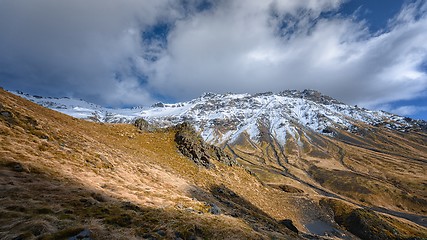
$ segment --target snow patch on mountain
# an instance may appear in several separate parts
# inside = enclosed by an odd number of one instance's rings
[[[35,103],[40,105],[76,118],[84,119],[93,121],[115,123],[124,123],[133,121],[136,118],[140,117],[141,108],[115,109],[107,108],[91,103],[85,101],[81,99],[80,100],[66,97],[59,98],[51,97],[46,97],[29,95],[22,92],[17,91],[11,93],[22,97]]]

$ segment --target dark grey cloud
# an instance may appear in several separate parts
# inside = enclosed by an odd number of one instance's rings
[[[2,84],[8,87],[50,95],[73,95],[94,100],[106,104],[118,104],[122,103],[135,104],[151,100],[151,93],[140,83],[144,80],[139,78],[135,72],[144,47],[141,43],[141,30],[157,22],[175,16],[168,1],[139,1],[133,0],[115,1],[93,0],[89,1],[77,0],[70,1],[42,0],[27,1],[17,0],[15,1],[0,1],[0,73]]]
[[[427,61],[427,3],[420,1],[406,5],[383,32],[370,33],[365,22],[337,14],[321,15],[326,12],[333,13],[338,11],[343,1],[339,0],[316,0],[282,1],[278,0],[252,1],[233,0],[227,1],[203,1],[133,0],[115,1],[93,0],[59,1],[55,0],[11,1],[0,1],[0,83],[6,87],[50,95],[72,95],[108,105],[135,104],[147,104],[157,100],[159,96],[177,100],[187,100],[208,91],[219,92],[247,92],[278,91],[286,89],[316,89],[346,102],[371,107],[382,105],[398,100],[414,98],[427,89],[427,77],[424,69],[419,67]],[[412,110],[401,108],[401,112]]]

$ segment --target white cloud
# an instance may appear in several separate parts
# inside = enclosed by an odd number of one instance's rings
[[[309,88],[316,89],[347,102],[371,107],[378,104],[414,97],[427,88],[427,78],[425,73],[418,68],[427,58],[427,20],[424,13],[415,20],[396,20],[390,24],[389,31],[374,35],[370,33],[363,22],[357,22],[352,18],[337,17],[320,19],[313,23],[320,13],[339,7],[339,1],[301,1],[292,4],[288,1],[255,1],[245,5],[240,1],[232,1],[236,4],[218,5],[214,12],[203,13],[178,21],[168,40],[168,45],[161,59],[151,66],[151,86],[164,94],[173,96],[179,99],[194,97],[204,91],[225,92],[229,91],[242,92],[278,91],[291,88],[300,89]],[[282,30],[283,34],[278,34],[278,21],[288,18],[295,24]],[[405,14],[415,7],[411,5],[403,9],[401,15]],[[276,7],[274,21],[271,20],[271,7]]]
[[[67,93],[105,104],[146,104],[156,100],[154,96],[161,95],[179,100],[187,100],[207,91],[220,92],[245,92],[280,91],[286,89],[316,89],[348,103],[373,107],[399,100],[414,98],[427,89],[427,75],[419,66],[427,61],[427,3],[421,0],[407,6],[390,22],[387,30],[371,34],[364,23],[341,15],[324,18],[321,13],[339,10],[343,0],[306,0],[296,1],[274,0],[247,0],[209,1],[213,7],[201,11],[197,9],[202,1],[144,0],[105,1],[98,0],[88,1],[79,0],[71,1],[44,0],[24,1],[0,1],[0,76],[8,76],[13,82],[9,86],[60,94]],[[167,34],[167,42],[159,41],[143,42],[140,33],[158,22],[170,23],[171,31]]]

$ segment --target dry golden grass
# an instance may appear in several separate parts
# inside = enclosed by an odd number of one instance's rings
[[[167,232],[166,238],[172,238],[175,233],[184,238],[188,238],[194,235],[217,239],[256,238],[268,238],[274,236],[281,238],[296,237],[293,233],[277,223],[276,219],[291,218],[280,206],[288,203],[287,197],[275,199],[281,204],[273,205],[269,198],[271,189],[264,186],[243,168],[233,168],[217,163],[216,170],[201,169],[178,152],[174,140],[174,132],[162,131],[151,133],[142,132],[130,125],[93,123],[76,119],[41,107],[1,90],[0,95],[0,111],[5,112],[0,119],[0,162],[2,173],[0,210],[3,214],[0,235],[6,239],[22,234],[25,240],[37,237],[53,238],[77,232],[83,228],[89,228],[95,234],[95,238],[104,239],[103,235],[113,239],[125,239],[140,238],[145,234],[153,234],[159,238],[163,238],[155,233],[160,227]],[[277,230],[262,228],[247,222],[244,216],[239,218],[225,215],[213,215],[208,212],[210,208],[207,204],[214,203],[225,211],[227,207],[216,199],[211,192],[215,186],[223,186],[254,205],[253,209],[261,209],[266,215],[260,215],[267,223],[277,226]],[[121,208],[127,201],[142,212]],[[99,194],[104,201],[93,200],[93,194]],[[33,225],[42,232],[28,230]],[[274,194],[286,196],[279,191]]]
[[[174,139],[174,131],[142,132],[129,124],[106,124],[83,121],[46,109],[6,92],[0,90],[0,112],[10,112],[0,117],[0,213],[0,238],[9,239],[21,234],[24,239],[56,239],[68,237],[84,229],[90,229],[95,239],[140,239],[146,237],[169,238],[180,237],[186,239],[197,236],[210,239],[295,239],[303,236],[296,235],[277,221],[291,218],[299,231],[308,232],[307,223],[328,217],[328,212],[317,203],[320,197],[317,189],[329,188],[345,199],[375,204],[412,212],[420,211],[420,206],[412,204],[411,199],[388,200],[391,195],[380,193],[385,189],[402,190],[391,183],[393,178],[412,193],[425,198],[425,178],[425,164],[419,164],[410,169],[405,167],[405,158],[388,154],[377,154],[357,146],[344,145],[337,141],[315,136],[300,136],[306,147],[301,149],[296,143],[291,141],[282,149],[275,143],[266,143],[256,146],[243,139],[241,145],[232,147],[244,167],[230,167],[217,162],[215,169],[209,170],[199,167],[178,152]],[[322,171],[350,171],[371,173],[375,178],[361,179],[361,183],[373,190],[380,183],[374,195],[365,196],[353,191],[338,192],[335,185]],[[325,181],[320,185],[308,172],[314,165],[323,170],[317,172]],[[209,213],[209,204],[216,204],[224,214],[214,215]],[[410,156],[425,156],[422,142],[412,148],[418,151]],[[289,192],[285,189],[300,188],[303,192]],[[341,148],[345,150],[343,161],[339,161]],[[309,147],[310,141],[316,141],[318,148]],[[404,168],[403,175],[398,174],[400,168]]]
[[[315,134],[306,135],[300,132],[298,141],[290,138],[283,149],[273,140],[264,141],[259,144],[251,142],[248,138],[241,137],[240,141],[233,148],[233,152],[244,166],[251,170],[261,181],[271,184],[288,184],[301,189],[313,196],[317,195],[315,189],[331,192],[349,201],[363,205],[383,207],[397,211],[421,215],[425,215],[427,210],[427,147],[427,134],[419,132],[402,133],[382,128],[377,128],[369,126],[360,126],[361,129],[370,129],[365,132],[354,134],[338,130],[337,138],[331,138]]]

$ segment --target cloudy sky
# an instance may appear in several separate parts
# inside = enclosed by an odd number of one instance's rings
[[[0,86],[10,90],[19,90],[33,94],[48,96],[66,96],[80,98],[106,106],[118,107],[138,105],[148,105],[158,101],[174,102],[188,100],[207,92],[247,92],[252,93],[270,91],[276,92],[287,89],[315,89],[349,104],[356,104],[375,109],[382,109],[404,115],[427,120],[427,1],[379,0],[142,0],[0,0]]]

